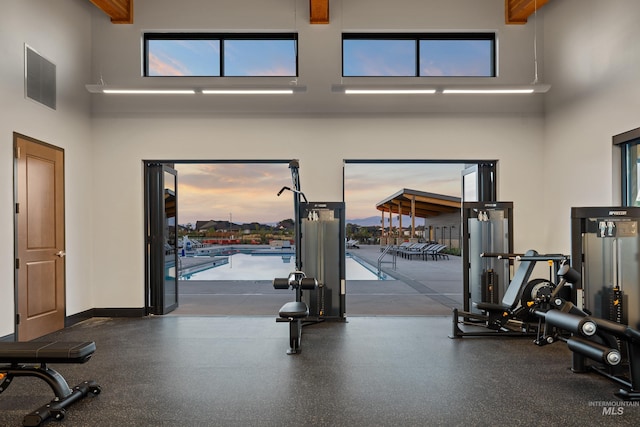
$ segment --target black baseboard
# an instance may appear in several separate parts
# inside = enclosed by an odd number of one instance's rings
[[[15,340],[15,334],[11,334],[1,337],[0,338],[0,342],[14,342]]]
[[[69,327],[88,319],[92,317],[93,317],[93,309],[91,309],[83,312],[77,313],[73,315],[65,317],[65,327]]]
[[[66,317],[65,322],[65,327],[69,327],[88,319],[95,317],[145,317],[145,308],[94,308],[89,310]]]
[[[92,317],[145,317],[146,315],[145,308],[94,308]]]
[[[145,308],[94,308],[65,317],[64,326],[65,328],[70,327],[76,324],[94,317],[142,317],[146,316]],[[15,333],[2,336],[0,336],[0,342],[12,342],[16,341],[16,335]]]

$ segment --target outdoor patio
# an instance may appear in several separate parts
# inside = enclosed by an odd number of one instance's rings
[[[450,314],[453,307],[462,308],[462,272],[461,257],[449,256],[449,259],[423,260],[416,257],[412,259],[397,257],[395,269],[387,262],[382,263],[382,271],[389,280],[347,280],[346,291],[346,316],[437,316]],[[276,315],[281,305],[293,298],[292,292],[273,289],[270,281],[191,281],[180,281],[179,294],[179,307],[171,314],[180,315],[209,315],[213,316],[244,315]],[[360,247],[348,249],[348,253],[354,258],[368,264],[375,269],[381,252],[380,245],[357,245]],[[391,255],[387,255],[382,261],[391,261]]]

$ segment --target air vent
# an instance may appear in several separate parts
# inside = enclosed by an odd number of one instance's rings
[[[25,92],[27,97],[46,106],[55,110],[56,108],[56,65],[40,55],[29,46],[25,45]]]

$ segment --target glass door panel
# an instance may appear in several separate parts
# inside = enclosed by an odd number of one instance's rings
[[[148,314],[166,314],[178,307],[178,259],[177,236],[177,172],[166,165],[154,163],[147,163],[145,169],[145,203],[147,239],[146,268],[146,305]]]

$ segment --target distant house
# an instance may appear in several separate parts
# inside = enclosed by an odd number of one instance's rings
[[[228,221],[222,221],[211,220],[207,221],[196,221],[196,231],[203,232],[210,232],[212,231],[225,233],[240,229],[240,226],[232,223]]]
[[[211,220],[207,220],[209,221],[196,221],[195,230],[199,232],[205,232],[209,230],[214,227],[215,221]]]

